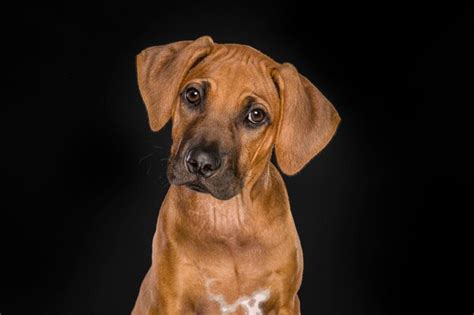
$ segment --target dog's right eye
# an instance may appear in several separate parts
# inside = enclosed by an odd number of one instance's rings
[[[195,106],[199,105],[201,101],[201,97],[200,93],[196,88],[192,87],[189,87],[185,92],[185,98],[187,102]]]

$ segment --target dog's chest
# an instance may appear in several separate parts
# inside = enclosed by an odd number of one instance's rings
[[[257,252],[263,252],[258,246],[249,245],[242,248],[237,248],[235,246],[223,246],[221,251],[213,250],[213,254],[204,255],[200,256],[199,261],[195,267],[192,277],[194,285],[199,289],[195,291],[198,300],[197,304],[199,309],[201,309],[203,314],[221,314],[225,315],[238,314],[245,314],[256,315],[263,314],[263,306],[268,302],[272,295],[270,288],[272,281],[272,273],[261,263],[266,259],[260,255],[258,258]]]

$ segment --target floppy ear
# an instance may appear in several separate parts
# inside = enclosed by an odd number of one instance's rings
[[[165,45],[149,47],[136,56],[138,83],[141,95],[147,108],[150,126],[153,131],[159,131],[167,122],[171,117],[173,110],[173,104],[179,92],[180,85],[185,76],[192,67],[210,53],[214,42],[210,36],[204,36],[192,41],[181,41]]]
[[[277,161],[281,170],[288,175],[293,175],[299,171],[317,154],[326,146],[333,136],[340,121],[340,117],[334,107],[308,79],[298,73],[296,69],[293,65],[286,63],[275,69],[272,75],[279,91],[281,103],[281,112],[279,126],[275,144],[275,150]]]

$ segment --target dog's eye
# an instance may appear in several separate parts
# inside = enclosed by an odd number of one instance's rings
[[[185,97],[188,103],[195,105],[199,105],[201,98],[200,92],[195,88],[193,87],[189,87],[185,92]]]
[[[248,113],[247,118],[248,122],[249,122],[254,125],[258,125],[264,122],[266,118],[266,113],[261,109],[256,108],[258,109],[253,109]]]

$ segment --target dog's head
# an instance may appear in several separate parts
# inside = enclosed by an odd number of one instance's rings
[[[279,64],[251,47],[233,44],[215,44],[210,37],[206,36],[193,41],[185,41],[147,48],[137,56],[138,80],[140,90],[148,112],[151,129],[158,132],[171,118],[173,143],[167,172],[170,183],[174,185],[185,185],[194,190],[209,193],[221,200],[229,199],[239,193],[243,186],[257,177],[267,166],[274,148],[280,169],[289,176],[296,173],[330,141],[340,120],[338,113],[320,91],[290,64]]]

